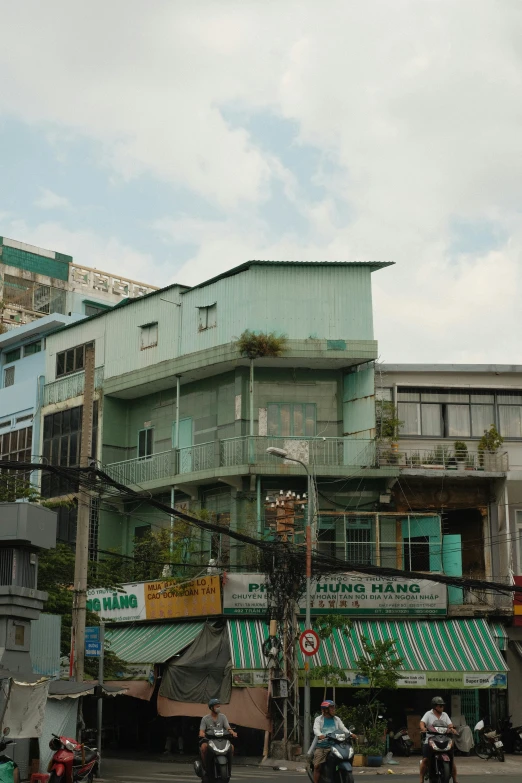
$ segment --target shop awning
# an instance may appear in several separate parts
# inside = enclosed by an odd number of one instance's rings
[[[403,660],[403,672],[411,673],[420,672],[443,673],[447,674],[446,680],[457,686],[457,677],[451,678],[451,673],[470,674],[462,685],[473,688],[473,674],[488,673],[493,678],[488,686],[485,682],[475,687],[505,687],[505,674],[494,680],[495,676],[508,670],[499,648],[492,626],[483,619],[455,619],[451,620],[399,620],[395,621],[377,620],[368,621],[356,620],[348,637],[337,628],[329,639],[322,642],[318,653],[309,660],[311,668],[327,664],[336,666],[346,671],[355,672],[355,662],[363,653],[360,638],[365,637],[371,642],[393,639],[398,654]],[[229,620],[228,624],[233,665],[234,670],[246,669],[255,670],[265,669],[267,662],[261,648],[268,635],[268,627],[265,622],[253,620]],[[422,678],[406,677],[402,687],[425,686],[436,683],[436,677]],[[298,664],[300,669],[304,669],[304,657],[298,647]],[[300,629],[304,631],[304,623],[300,620]]]
[[[498,646],[501,651],[506,651],[508,647],[508,634],[506,629],[503,624],[499,623],[492,623],[491,626],[492,631],[495,638]]]
[[[204,622],[189,622],[187,623],[178,623],[137,625],[119,628],[106,628],[105,633],[105,640],[110,646],[110,651],[129,664],[140,663],[148,663],[152,664],[163,663],[178,653],[190,644],[202,630]]]

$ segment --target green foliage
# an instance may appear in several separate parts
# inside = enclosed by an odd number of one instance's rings
[[[322,680],[324,684],[324,693],[323,698],[326,699],[327,689],[329,687],[335,689],[340,682],[347,682],[347,676],[342,668],[330,664],[326,664],[321,666],[313,668],[311,671],[311,678],[315,680]]]
[[[404,422],[399,419],[397,409],[393,402],[384,400],[377,400],[375,404],[376,416],[376,427],[377,439],[381,441],[395,441],[398,437],[399,431]]]
[[[38,491],[21,472],[16,472],[11,473],[7,471],[0,471],[0,502],[13,502],[18,499],[25,499],[29,502],[39,503],[40,496]]]
[[[458,462],[464,462],[468,455],[468,449],[466,443],[463,441],[458,441],[458,440],[454,442],[454,449],[455,457]]]
[[[312,622],[312,626],[321,640],[325,640],[329,638],[335,629],[341,630],[343,635],[348,636],[353,626],[353,621],[345,616],[336,614],[329,615],[323,615],[313,618]]]
[[[269,333],[255,332],[249,330],[245,330],[237,341],[236,345],[241,355],[246,356],[250,359],[254,359],[262,357],[278,357],[282,355],[286,347],[286,337],[283,335],[278,336],[273,332]]]
[[[497,430],[494,424],[491,424],[489,430],[485,430],[484,433],[479,442],[478,447],[479,452],[487,452],[493,454],[497,451],[504,441],[504,439]]]

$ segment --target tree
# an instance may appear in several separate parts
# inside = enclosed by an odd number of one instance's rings
[[[326,664],[313,669],[313,679],[322,680],[324,685],[323,699],[326,699],[327,695],[327,688],[331,686],[333,694],[333,699],[335,702],[335,690],[337,685],[341,682],[347,682],[347,676],[343,669],[334,665]]]
[[[395,654],[395,641],[389,640],[372,643],[362,636],[361,641],[363,649],[363,655],[356,660],[355,667],[358,675],[366,681],[367,687],[356,690],[355,697],[361,705],[361,719],[368,744],[367,755],[383,755],[386,724],[380,717],[384,707],[379,697],[383,690],[396,690],[399,677],[398,671],[402,665],[402,659]]]

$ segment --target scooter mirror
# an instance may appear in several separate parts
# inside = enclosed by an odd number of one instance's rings
[[[355,727],[356,726],[353,725],[349,726],[349,728],[350,732],[354,732],[355,731]]]

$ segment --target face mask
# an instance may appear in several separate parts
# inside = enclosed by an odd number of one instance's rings
[[[214,707],[213,710],[216,715],[220,713],[220,708],[218,707]]]

